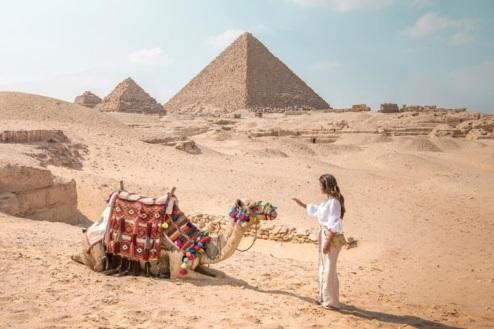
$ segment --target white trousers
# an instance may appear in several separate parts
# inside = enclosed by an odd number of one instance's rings
[[[329,254],[323,254],[323,248],[327,239],[328,230],[321,228],[319,236],[319,300],[322,306],[327,306],[340,307],[339,298],[339,282],[337,272],[337,262],[338,256],[341,250],[341,246],[337,248],[333,245],[331,246]]]

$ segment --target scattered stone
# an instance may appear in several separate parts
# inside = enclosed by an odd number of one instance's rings
[[[448,124],[439,124],[432,130],[431,134],[432,136],[441,137],[464,137],[465,135],[460,129],[454,128],[450,125]]]
[[[185,152],[191,154],[200,154],[201,152],[200,148],[199,148],[193,140],[189,140],[185,141],[176,143],[178,144],[174,147],[177,149]]]
[[[356,104],[351,106],[351,108],[331,109],[325,110],[326,113],[335,113],[354,112],[367,112],[371,111],[371,108],[365,104]]]
[[[445,112],[458,113],[465,112],[467,108],[440,108],[436,105],[427,105],[423,106],[417,105],[410,105],[412,106],[403,105],[401,109],[400,108],[400,112],[411,112],[420,113],[441,112]]]
[[[476,129],[471,129],[466,136],[466,138],[470,140],[487,139],[493,139],[494,137],[494,133],[491,133],[482,128],[474,128]]]

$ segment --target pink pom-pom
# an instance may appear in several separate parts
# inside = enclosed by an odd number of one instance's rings
[[[186,275],[187,274],[187,270],[182,268],[179,270],[179,274],[182,275]]]

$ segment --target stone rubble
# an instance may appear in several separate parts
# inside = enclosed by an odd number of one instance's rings
[[[77,96],[74,101],[75,104],[78,104],[86,107],[93,108],[95,107],[102,102],[102,99],[93,93],[89,91],[85,91],[82,95]]]
[[[304,229],[303,231],[299,231],[295,228],[284,225],[280,225],[269,223],[264,223],[259,226],[257,233],[258,238],[268,240],[301,243],[318,243],[318,229]],[[201,229],[206,229],[211,233],[216,234],[224,227],[230,224],[231,219],[225,216],[218,216],[203,214],[198,214],[196,215],[189,216],[189,219]],[[249,236],[254,236],[256,231],[253,229],[246,234]]]

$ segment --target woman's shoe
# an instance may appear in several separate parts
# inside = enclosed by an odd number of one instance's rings
[[[341,304],[331,304],[323,305],[321,302],[321,307],[325,308],[325,309],[337,311],[341,309],[342,308]]]

